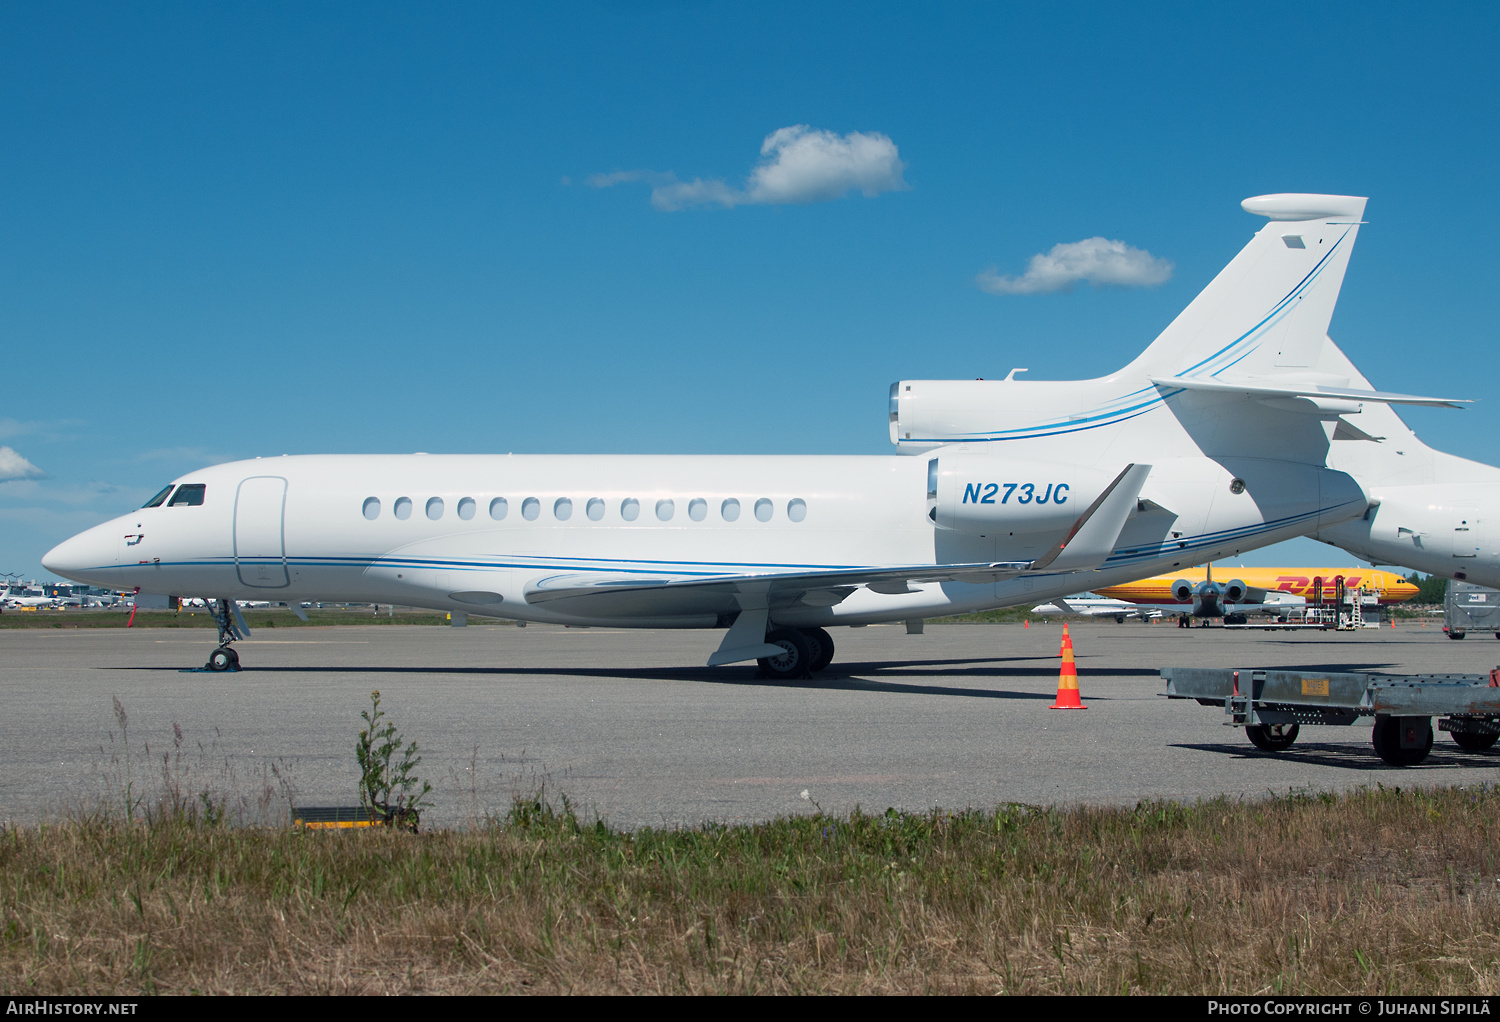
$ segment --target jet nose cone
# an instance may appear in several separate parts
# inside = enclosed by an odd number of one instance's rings
[[[109,533],[100,528],[95,528],[75,536],[57,545],[43,556],[42,564],[45,569],[63,577],[79,581],[88,581],[90,575],[107,568],[114,568],[116,561],[116,552]]]

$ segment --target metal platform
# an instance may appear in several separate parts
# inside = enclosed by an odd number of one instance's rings
[[[1378,755],[1391,765],[1411,766],[1424,760],[1432,744],[1432,718],[1439,717],[1437,730],[1450,732],[1461,747],[1474,753],[1490,748],[1500,736],[1500,667],[1487,675],[1429,675],[1391,676],[1361,673],[1309,672],[1251,668],[1231,669],[1171,667],[1160,672],[1167,685],[1166,698],[1196,700],[1201,705],[1223,707],[1227,726],[1244,727],[1251,742],[1263,751],[1280,752],[1292,746],[1302,725],[1350,725],[1365,717],[1373,718],[1372,742]]]

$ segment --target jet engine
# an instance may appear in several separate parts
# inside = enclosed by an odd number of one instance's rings
[[[1224,613],[1225,605],[1243,602],[1248,592],[1248,586],[1241,580],[1235,579],[1222,583],[1207,579],[1194,584],[1185,579],[1177,579],[1172,586],[1173,599],[1180,603],[1192,602],[1194,617],[1217,617]]]

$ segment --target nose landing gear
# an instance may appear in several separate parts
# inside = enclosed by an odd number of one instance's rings
[[[204,669],[214,672],[235,671],[240,670],[239,654],[231,645],[235,641],[249,636],[249,630],[234,603],[228,597],[209,601],[218,631],[219,646],[211,653]]]

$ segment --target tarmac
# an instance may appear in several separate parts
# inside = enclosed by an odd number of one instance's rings
[[[355,744],[372,688],[404,738],[420,746],[419,775],[434,785],[423,827],[462,826],[506,811],[516,797],[567,797],[583,818],[629,827],[756,821],[794,813],[987,808],[1003,803],[1132,805],[1138,802],[1347,790],[1376,785],[1425,786],[1495,784],[1500,752],[1464,753],[1443,733],[1426,762],[1410,769],[1384,766],[1369,747],[1370,726],[1307,727],[1288,753],[1260,754],[1215,708],[1163,698],[1162,666],[1275,667],[1403,673],[1485,673],[1500,660],[1500,645],[1484,634],[1450,642],[1438,628],[1400,627],[1347,633],[1201,629],[1109,621],[1072,625],[1084,710],[1051,710],[1059,669],[1060,625],[930,625],[918,636],[896,626],[834,630],[838,652],[831,668],[810,680],[778,684],[757,678],[755,664],[706,668],[720,633],[567,628],[346,626],[264,629],[238,646],[245,669],[232,675],[194,672],[214,646],[209,632],[168,629],[8,630],[0,633],[0,819],[22,824],[155,802],[170,789],[193,801],[204,790],[250,820],[276,821],[288,805],[357,804]]]

